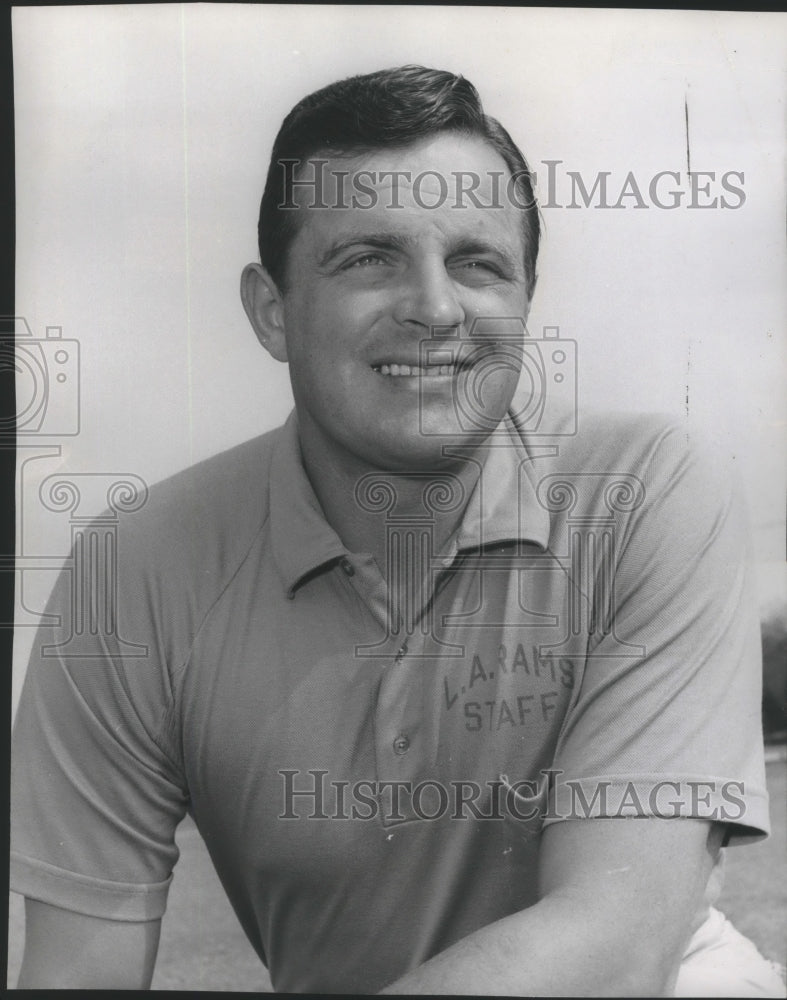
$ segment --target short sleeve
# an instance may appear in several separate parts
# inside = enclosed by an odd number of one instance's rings
[[[11,886],[15,892],[62,908],[110,919],[137,921],[157,919],[164,912],[171,875],[178,854],[173,835],[188,803],[172,727],[174,696],[164,646],[155,622],[162,617],[156,595],[132,566],[124,568],[116,594],[110,586],[100,594],[86,595],[73,551],[51,595],[47,612],[60,620],[60,627],[42,627],[38,632],[25,680],[13,732],[11,814]],[[98,605],[99,597],[113,602],[113,609]]]
[[[562,729],[554,761],[554,808],[549,822],[583,816],[654,816],[703,818],[727,822],[733,838],[759,837],[769,833],[761,728],[761,642],[746,516],[739,489],[729,468],[699,443],[687,444],[686,432],[674,427],[665,430],[642,466],[643,502],[620,519],[610,593],[608,622],[589,641],[586,665],[578,693]]]

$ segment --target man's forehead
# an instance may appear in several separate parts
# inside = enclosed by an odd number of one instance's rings
[[[381,147],[358,153],[328,156],[337,169],[363,170],[368,169],[380,172],[393,171],[415,175],[430,170],[444,174],[472,171],[482,174],[493,172],[509,172],[502,155],[485,139],[478,136],[446,132],[422,138],[404,146]]]
[[[352,155],[316,154],[301,164],[291,188],[290,201],[301,228],[308,219],[310,235],[321,242],[379,230],[401,233],[402,242],[414,239],[413,230],[444,232],[446,236],[470,231],[513,246],[520,246],[523,204],[512,202],[512,175],[501,155],[486,141],[477,137],[445,134],[404,147],[380,149]]]
[[[376,204],[387,194],[385,203],[396,209],[399,201],[411,201],[418,207],[438,208],[449,203],[460,209],[480,205],[502,206],[512,175],[502,155],[484,138],[452,133],[440,133],[404,146],[395,146],[337,155],[329,151],[318,152],[301,161],[290,174],[294,200],[300,205],[319,208],[319,201],[330,206],[364,208]]]

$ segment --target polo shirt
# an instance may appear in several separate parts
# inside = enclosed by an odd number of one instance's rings
[[[769,832],[760,723],[760,640],[742,503],[725,470],[677,424],[655,416],[586,415],[577,435],[558,425],[536,438],[507,418],[475,459],[480,473],[468,496],[448,472],[424,479],[423,510],[398,510],[395,474],[364,478],[352,499],[387,519],[388,563],[382,569],[369,554],[350,552],[325,520],[300,459],[296,420],[153,486],[144,509],[123,518],[117,543],[116,625],[74,632],[75,562],[69,559],[46,610],[63,624],[40,629],[13,731],[12,884],[17,892],[68,909],[123,921],[160,918],[177,855],[174,830],[187,811],[193,816],[243,928],[280,991],[373,993],[475,929],[536,903],[539,838],[544,825],[601,816],[691,816],[728,821],[735,841]],[[434,552],[431,526],[437,509],[464,511],[445,551]],[[388,587],[415,566],[426,575],[427,587]]]

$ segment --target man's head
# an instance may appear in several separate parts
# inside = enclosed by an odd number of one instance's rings
[[[497,120],[485,114],[476,87],[458,74],[417,66],[406,66],[341,80],[319,90],[301,100],[286,117],[275,140],[259,215],[258,234],[260,261],[281,290],[286,288],[288,252],[303,213],[282,206],[291,204],[291,192],[287,189],[292,180],[305,172],[308,162],[323,157],[353,157],[381,149],[407,147],[422,139],[449,132],[482,139],[500,154],[515,181],[514,201],[522,213],[525,261],[529,296],[534,292],[540,233],[539,219],[528,163],[508,133]]]
[[[260,216],[260,263],[245,268],[241,289],[245,308],[259,339],[275,359],[288,362],[305,460],[358,473],[365,469],[432,469],[447,462],[446,445],[479,443],[503,420],[515,391],[522,362],[522,339],[534,283],[539,224],[527,164],[503,128],[483,114],[475,89],[460,77],[414,66],[339,82],[302,101],[285,120],[275,144]]]

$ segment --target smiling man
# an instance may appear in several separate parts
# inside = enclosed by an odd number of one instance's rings
[[[484,113],[473,86],[453,73],[407,67],[339,82],[303,100],[287,117],[276,139],[260,214],[260,260],[242,273],[242,300],[260,343],[289,369],[296,409],[285,426],[158,485],[144,510],[124,524],[119,550],[118,628],[110,635],[85,635],[76,657],[48,633],[31,663],[16,726],[13,879],[27,899],[27,942],[20,986],[115,987],[149,985],[176,851],[173,832],[187,810],[194,816],[239,919],[280,991],[545,995],[781,995],[778,974],[711,906],[719,888],[720,844],[764,835],[768,828],[759,721],[759,639],[738,500],[715,464],[688,448],[681,429],[658,418],[577,415],[572,409],[570,344],[553,337],[532,337],[525,326],[535,284],[539,223],[528,166],[506,131]],[[64,573],[48,610],[69,622],[70,583]],[[126,656],[119,634],[136,642],[146,655]]]
[[[445,445],[479,445],[478,421],[463,428],[457,395],[469,395],[479,370],[489,371],[483,385],[483,414],[491,429],[503,420],[518,384],[524,326],[533,286],[538,223],[534,208],[527,215],[510,202],[493,207],[493,181],[512,175],[503,158],[485,138],[440,131],[403,147],[320,160],[314,186],[301,179],[294,210],[300,223],[283,259],[246,268],[241,289],[246,310],[261,342],[276,359],[288,362],[298,418],[299,444],[308,476],[328,520],[351,550],[371,552],[381,569],[386,567],[386,520],[348,501],[364,474],[376,471],[429,472],[453,468],[460,477],[475,479],[479,466]],[[358,207],[347,203],[338,182],[348,175],[357,177],[363,170],[367,198]],[[461,189],[448,193],[445,178],[455,175],[477,179],[474,203],[466,203]],[[509,333],[513,317],[519,318],[516,342],[508,334],[506,364],[501,364],[496,332]],[[457,521],[457,511],[439,520],[437,539],[442,542]],[[397,477],[396,492],[424,488],[421,480]],[[261,257],[267,260],[265,205],[263,201]],[[439,363],[429,364],[429,343],[435,344]],[[467,337],[484,322],[484,337]],[[511,364],[511,350],[520,354],[517,364]]]

